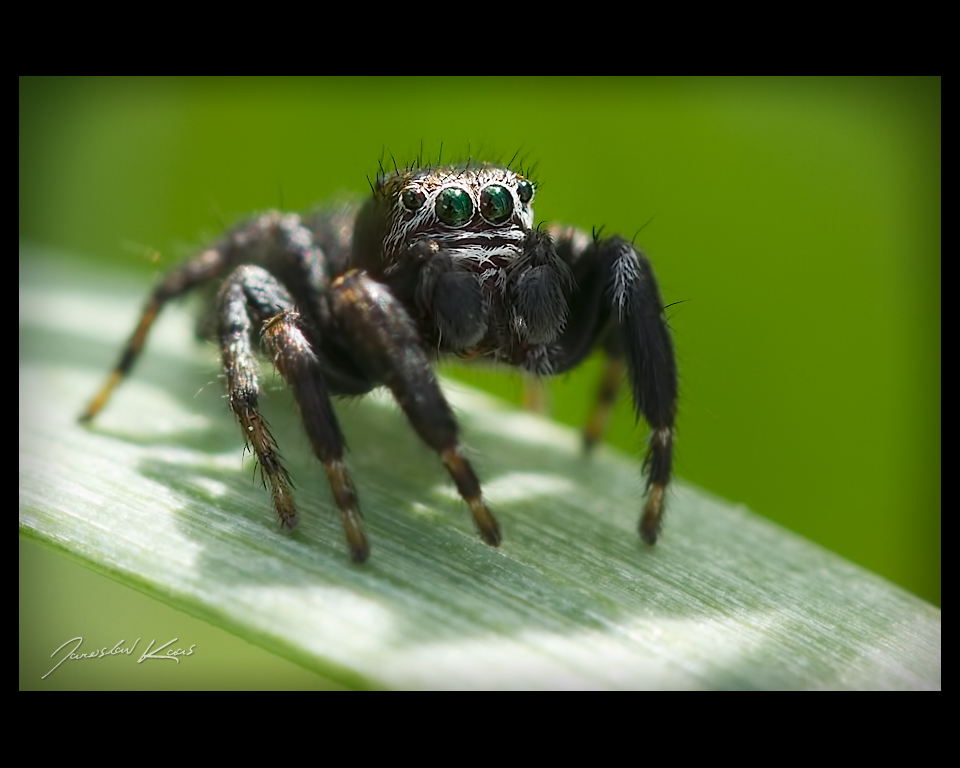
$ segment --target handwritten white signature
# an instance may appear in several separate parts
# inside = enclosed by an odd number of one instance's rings
[[[59,667],[64,661],[71,660],[101,658],[118,655],[132,655],[142,638],[138,638],[131,647],[123,647],[125,640],[121,640],[109,651],[107,647],[84,653],[76,653],[84,639],[78,636],[65,642],[51,654],[51,658],[68,645],[75,642],[74,647],[68,651],[52,669],[40,679],[44,679]],[[196,644],[192,644],[187,650],[180,648],[166,650],[166,654],[159,654],[179,639],[176,637],[154,650],[155,640],[151,640],[150,644],[137,661],[138,665],[147,659],[173,660],[179,664],[179,657],[193,655]]]

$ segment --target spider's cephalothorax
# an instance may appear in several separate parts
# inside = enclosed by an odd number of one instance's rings
[[[158,312],[166,302],[212,280],[222,281],[215,313],[230,405],[271,489],[275,508],[286,529],[297,524],[290,484],[258,406],[259,375],[255,352],[266,353],[294,393],[308,438],[329,479],[354,561],[363,562],[369,554],[355,491],[343,458],[344,441],[330,398],[334,395],[356,395],[387,385],[423,441],[436,450],[470,509],[485,543],[499,544],[500,528],[482,498],[479,481],[461,450],[456,422],[437,382],[431,364],[440,352],[504,362],[542,376],[576,367],[597,345],[609,356],[596,407],[584,434],[588,449],[600,438],[625,369],[637,411],[653,428],[647,460],[648,494],[639,530],[646,543],[656,542],[671,469],[678,372],[653,270],[643,254],[622,237],[592,238],[572,227],[533,227],[534,183],[512,169],[491,165],[473,164],[381,172],[365,205],[326,210],[309,217],[270,212],[240,226],[160,281],[110,378],[81,418],[92,419],[131,367]]]
[[[548,236],[533,229],[533,183],[513,171],[492,165],[410,170],[379,178],[373,195],[358,220],[352,264],[389,286],[396,297],[410,310],[428,347],[465,356],[484,355],[542,373],[549,373],[549,361],[537,358],[535,350],[559,337],[568,316],[567,296],[573,283],[569,266],[559,257]]]

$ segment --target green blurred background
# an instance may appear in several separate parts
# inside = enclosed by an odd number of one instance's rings
[[[538,168],[537,220],[555,220],[632,235],[652,218],[636,240],[651,256],[668,302],[679,356],[682,383],[676,471],[682,478],[749,507],[940,605],[941,438],[940,369],[940,79],[614,79],[339,79],[337,80],[21,79],[19,83],[19,238],[86,262],[93,269],[136,272],[146,293],[153,279],[227,224],[252,211],[281,205],[295,211],[345,191],[363,193],[383,153],[405,163],[421,149],[453,159],[471,153],[493,160],[519,154]],[[580,426],[590,408],[599,365],[596,360],[551,384],[550,398],[556,418]],[[635,426],[630,404],[622,397],[608,440],[640,456],[645,430]],[[515,376],[450,367],[449,373],[519,402],[522,387]],[[105,372],[114,359],[90,361]]]

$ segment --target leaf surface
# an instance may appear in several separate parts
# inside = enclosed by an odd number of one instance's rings
[[[264,408],[295,484],[302,525],[294,534],[283,534],[223,398],[215,347],[194,340],[191,313],[173,306],[158,323],[139,364],[91,427],[75,419],[100,384],[136,320],[143,287],[98,279],[34,252],[20,251],[19,378],[19,532],[121,582],[353,688],[602,688],[743,689],[940,688],[940,611],[913,596],[741,507],[678,481],[671,491],[664,535],[656,548],[643,546],[635,530],[643,496],[639,459],[602,447],[590,460],[582,457],[577,433],[462,386],[446,383],[467,447],[505,536],[499,550],[483,545],[439,460],[421,444],[395,405],[382,393],[338,405],[373,555],[364,567],[351,564],[324,474],[300,430],[292,400],[267,366]]]

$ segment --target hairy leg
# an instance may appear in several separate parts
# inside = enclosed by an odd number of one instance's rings
[[[222,290],[220,300],[220,340],[231,406],[270,486],[277,512],[285,528],[292,528],[296,521],[296,513],[289,486],[289,480],[280,463],[275,444],[258,410],[257,362],[251,344],[251,335],[261,330],[262,347],[293,392],[308,438],[328,477],[342,520],[352,559],[362,563],[369,555],[369,546],[362,528],[356,492],[343,460],[344,440],[325,385],[318,359],[312,348],[300,315],[294,308],[290,295],[274,276],[261,267],[241,266],[233,273]]]
[[[454,416],[441,391],[430,361],[423,349],[413,322],[401,304],[381,285],[361,271],[351,270],[333,282],[331,302],[334,316],[343,334],[350,339],[355,361],[368,377],[389,387],[417,433],[425,443],[437,452],[471,511],[482,538],[488,545],[497,546],[501,539],[499,526],[483,499],[478,478],[463,453]]]
[[[577,229],[554,230],[558,253],[572,268],[577,289],[570,297],[570,319],[556,344],[535,350],[535,365],[560,373],[578,365],[604,339],[609,359],[600,389],[599,403],[584,438],[588,442],[600,434],[618,385],[622,367],[626,368],[637,416],[645,419],[652,430],[644,466],[647,474],[647,499],[639,526],[641,536],[649,545],[656,542],[661,524],[666,489],[671,476],[678,392],[678,377],[673,344],[663,311],[663,303],[652,267],[644,254],[623,238],[591,239]]]

